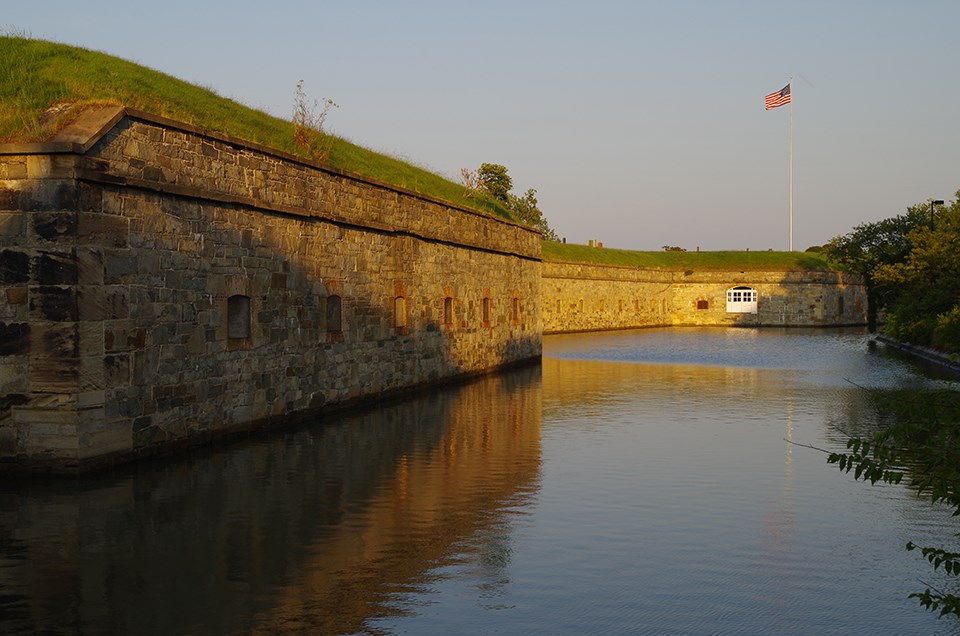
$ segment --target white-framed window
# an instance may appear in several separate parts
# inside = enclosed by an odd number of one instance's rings
[[[745,313],[756,314],[758,306],[758,294],[756,290],[750,287],[744,286],[738,286],[727,290],[726,295],[726,313]]]

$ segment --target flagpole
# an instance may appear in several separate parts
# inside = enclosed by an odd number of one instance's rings
[[[789,163],[789,169],[790,173],[789,182],[789,251],[794,251],[793,232],[793,122],[792,113],[793,109],[792,88],[792,75],[789,82],[791,96],[790,103],[789,126],[789,152],[790,156]]]

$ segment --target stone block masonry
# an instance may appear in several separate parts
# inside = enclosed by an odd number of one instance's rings
[[[866,292],[860,280],[840,272],[813,271],[759,272],[744,271],[722,272],[715,271],[689,272],[654,270],[577,263],[543,262],[542,317],[545,333],[555,333],[666,326],[826,326],[862,325],[866,323]],[[728,291],[756,292],[755,314],[750,307],[728,303]]]
[[[296,413],[350,404],[540,357],[541,346],[540,291],[540,233],[516,224],[175,122],[132,111],[118,109],[91,113],[77,125],[91,128],[87,136],[68,129],[62,142],[0,146],[0,463],[7,466],[72,471],[263,425]]]

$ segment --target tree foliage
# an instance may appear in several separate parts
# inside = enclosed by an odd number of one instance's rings
[[[477,176],[476,180],[478,188],[493,198],[508,204],[509,194],[513,186],[512,179],[508,173],[507,168],[498,164],[482,163],[477,171]]]
[[[508,195],[508,206],[511,212],[517,220],[525,224],[536,228],[542,232],[545,239],[554,241],[558,240],[556,233],[550,228],[547,221],[542,212],[539,208],[535,189],[528,189],[522,197],[517,197],[513,195]]]
[[[960,340],[960,314],[952,310],[960,305],[960,260],[957,256],[960,245],[960,205],[956,201],[946,208],[935,210],[932,200],[909,207],[905,214],[855,227],[850,233],[832,239],[824,248],[824,252],[841,263],[844,268],[861,275],[867,289],[870,327],[875,328],[878,311],[886,310],[887,320],[885,331],[896,339],[917,344],[939,344],[945,347]]]
[[[899,340],[921,344],[932,344],[956,351],[960,333],[957,329],[960,308],[960,204],[955,202],[936,216],[935,222],[916,227],[909,234],[911,249],[901,261],[879,264],[873,274],[876,284],[885,291],[885,298],[889,307],[886,333]]]
[[[912,248],[910,233],[924,222],[925,218],[919,211],[919,206],[912,206],[905,214],[875,222],[860,224],[846,235],[835,237],[823,247],[823,251],[831,258],[840,262],[846,270],[859,274],[863,279],[868,298],[868,321],[871,329],[875,328],[878,311],[885,306],[885,293],[876,283],[874,275],[879,265],[902,262]]]
[[[477,193],[500,202],[508,209],[514,219],[524,224],[538,229],[547,240],[557,241],[558,237],[547,221],[539,206],[535,189],[529,189],[521,196],[514,195],[510,192],[513,186],[512,178],[509,176],[507,168],[499,164],[483,163],[477,170],[461,169],[461,181],[468,195]]]
[[[870,439],[854,438],[847,441],[847,453],[831,453],[827,461],[838,466],[845,474],[853,470],[855,479],[869,482],[900,483],[904,475],[909,477],[908,483],[919,495],[929,497],[932,502],[952,507],[954,516],[960,516],[960,394],[950,391],[925,392],[905,391],[873,393],[882,414],[892,416],[895,424],[875,434]],[[960,617],[960,595],[928,585],[925,591],[909,594],[931,611],[938,611],[941,616],[949,614]],[[936,570],[942,568],[949,576],[960,577],[960,554],[935,547],[922,547],[908,541],[906,550],[920,550],[922,555]]]

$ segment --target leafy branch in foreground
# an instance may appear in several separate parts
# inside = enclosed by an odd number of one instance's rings
[[[931,611],[939,611],[941,617],[948,614],[960,616],[960,598],[956,595],[947,593],[928,584],[924,583],[928,588],[922,592],[909,594],[909,598],[916,598],[926,608]],[[916,546],[913,542],[908,542],[905,548],[909,551],[920,549],[922,554],[936,570],[943,566],[945,572],[953,576],[960,576],[960,553],[946,551],[942,549]]]
[[[893,415],[895,424],[866,439],[855,437],[847,440],[847,453],[828,453],[828,463],[837,465],[842,472],[849,473],[852,469],[856,480],[877,483],[899,484],[904,475],[909,475],[909,485],[920,495],[928,495],[932,503],[950,505],[954,516],[960,515],[960,399],[955,391],[896,391],[873,394],[881,413]],[[924,583],[928,589],[908,596],[918,599],[922,606],[943,616],[948,614],[960,617],[960,595],[943,591]],[[941,568],[948,575],[960,578],[960,553],[937,548],[921,547],[909,541],[906,546],[907,551],[920,550],[923,557],[937,570]]]
[[[831,464],[838,464],[840,471],[848,473],[854,468],[855,480],[869,480],[872,485],[880,481],[891,484],[899,484],[904,476],[903,470],[899,463],[897,450],[881,443],[866,441],[859,438],[852,438],[847,441],[847,448],[851,453],[830,453],[826,461]]]

